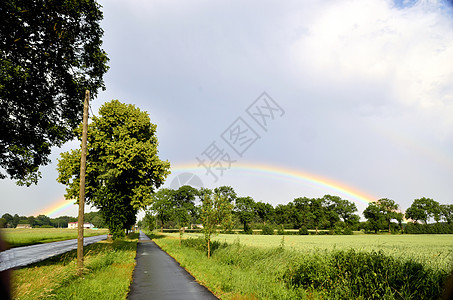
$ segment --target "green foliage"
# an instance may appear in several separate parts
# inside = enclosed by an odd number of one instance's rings
[[[427,224],[429,219],[433,218],[437,221],[439,221],[442,210],[440,204],[436,201],[432,199],[423,197],[419,199],[415,199],[411,205],[406,211],[406,218],[411,219],[415,222],[419,220]]]
[[[36,184],[40,176],[38,168],[49,163],[49,157],[52,146],[59,146],[74,137],[72,130],[81,122],[83,101],[85,89],[89,89],[95,97],[99,88],[104,88],[103,76],[106,72],[108,59],[106,53],[101,49],[103,32],[100,26],[103,15],[97,2],[93,0],[76,1],[12,0],[2,0],[0,6],[0,102],[0,167],[7,172],[11,179],[17,179],[19,184]],[[5,178],[6,174],[0,173],[0,178]]]
[[[271,225],[264,225],[261,232],[262,235],[274,235],[274,227]]]
[[[281,226],[278,226],[277,231],[277,235],[284,235],[285,233],[285,229],[283,225],[279,225]]]
[[[232,228],[232,214],[233,204],[229,202],[228,197],[223,193],[218,191],[213,194],[211,190],[205,189],[200,190],[200,195],[202,195],[202,210],[201,215],[203,227],[203,232],[207,246],[207,254],[210,258],[210,252],[211,236],[217,233],[217,227],[219,226],[227,231]]]
[[[442,294],[443,286],[448,274],[444,271],[431,269],[419,263],[410,260],[402,261],[386,255],[381,252],[375,252],[367,253],[351,250],[347,251],[334,251],[330,253],[316,254],[302,257],[298,265],[287,270],[282,277],[289,287],[316,290],[330,299],[354,299],[362,297],[368,299],[411,299],[415,297],[419,299],[438,299]]]
[[[191,238],[187,239],[183,239],[181,243],[183,246],[190,247],[194,248],[201,251],[206,254],[207,254],[208,248],[206,241],[204,238]],[[226,242],[222,243],[218,241],[211,241],[210,247],[211,255],[217,250],[223,248],[227,247],[228,245]]]
[[[98,208],[108,227],[114,236],[123,236],[122,232],[135,223],[137,211],[151,203],[151,194],[162,184],[169,173],[169,162],[160,160],[158,156],[156,130],[156,125],[151,123],[148,114],[131,105],[124,104],[115,99],[104,104],[99,111],[99,117],[93,117],[88,129],[88,148],[86,172],[86,198],[88,203]],[[67,185],[65,197],[69,199],[77,199],[79,194],[80,153],[79,149],[61,153],[61,158],[58,162],[58,182]],[[79,126],[78,133],[80,138],[81,129]]]
[[[305,227],[303,226],[299,228],[298,233],[300,235],[309,235],[308,229]]]
[[[393,200],[385,198],[381,198],[375,202],[370,202],[368,206],[364,211],[363,214],[368,221],[368,226],[370,230],[374,230],[376,234],[380,229],[388,229],[388,232],[391,232],[391,228],[392,220],[397,220],[400,225],[403,218],[403,214],[398,211],[398,205]]]
[[[443,223],[423,224],[411,223],[407,223],[405,227],[404,232],[408,234],[453,234],[453,224]]]
[[[152,195],[152,205],[150,209],[157,214],[157,216],[161,221],[161,232],[163,231],[164,223],[170,220],[174,214],[174,195],[175,191],[167,188],[163,188],[158,191]]]
[[[243,224],[244,228],[244,232],[247,233],[251,234],[252,230],[249,226],[249,225],[253,220],[255,216],[255,204],[254,200],[250,197],[240,197],[235,200],[237,201],[236,202],[235,211],[239,217],[240,222]]]

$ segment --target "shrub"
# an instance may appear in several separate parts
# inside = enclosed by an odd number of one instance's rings
[[[308,229],[304,226],[303,226],[299,228],[299,235],[307,235],[309,234]]]
[[[347,227],[343,230],[343,234],[346,235],[353,235],[353,232],[351,228]]]
[[[304,257],[298,266],[289,268],[283,275],[283,279],[289,287],[315,290],[325,294],[328,299],[354,299],[358,298],[373,299],[411,299],[415,298],[422,299],[437,299],[441,297],[444,283],[448,274],[444,271],[430,269],[419,263],[410,260],[402,261],[386,255],[381,252],[357,252],[353,250],[347,251],[336,251],[320,255],[316,254]]]
[[[200,238],[190,238],[182,240],[181,243],[182,245],[187,247],[191,247],[204,252],[207,253],[207,244],[206,240],[202,237],[198,237]],[[214,241],[212,239],[210,245],[211,255],[218,249],[227,247],[227,243],[222,243],[218,241]]]
[[[272,225],[264,225],[262,229],[262,230],[261,234],[264,235],[274,235],[274,229]]]
[[[284,235],[285,233],[285,229],[283,225],[279,225],[281,226],[278,226],[277,234],[280,235]]]

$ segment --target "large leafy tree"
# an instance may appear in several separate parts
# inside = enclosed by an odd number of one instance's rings
[[[399,210],[399,206],[393,199],[382,198],[374,202],[370,202],[368,206],[363,213],[365,217],[368,221],[372,229],[376,232],[380,229],[387,227],[389,232],[391,232],[391,226],[392,220],[397,220],[400,224],[403,218],[403,214]]]
[[[122,229],[128,228],[135,223],[138,210],[145,207],[151,203],[151,195],[164,181],[169,172],[170,162],[160,160],[158,156],[156,130],[156,125],[151,123],[148,114],[132,105],[124,104],[116,100],[104,104],[99,110],[100,117],[93,117],[88,129],[88,147],[86,174],[86,191],[87,203],[91,204],[98,208],[112,233],[116,235],[122,235]],[[66,199],[76,199],[79,193],[80,150],[73,150],[61,154],[61,158],[58,162],[59,182],[68,186],[65,195]]]
[[[255,215],[255,204],[254,199],[248,196],[246,197],[238,197],[236,200],[235,212],[236,212],[239,218],[239,221],[243,224],[244,232],[251,233],[252,231],[249,225],[254,219]]]
[[[259,201],[257,202],[256,202],[254,207],[255,213],[255,215],[259,217],[263,223],[264,224],[266,224],[266,222],[272,220],[274,215],[274,207],[270,204]]]
[[[161,222],[161,233],[163,230],[164,224],[174,217],[175,210],[174,203],[174,195],[175,191],[171,189],[167,188],[163,188],[158,191],[152,195],[152,200],[151,211],[155,212],[158,218]]]
[[[426,225],[430,218],[434,217],[437,222],[441,212],[441,208],[439,203],[432,199],[423,197],[419,199],[415,199],[411,205],[406,211],[406,218],[412,219],[415,223],[419,220],[424,222]]]
[[[73,138],[73,129],[81,122],[84,90],[88,89],[94,97],[99,88],[104,88],[103,76],[107,70],[107,54],[101,49],[103,32],[99,24],[103,17],[98,3],[94,0],[81,0],[77,1],[67,0],[1,0],[0,5],[0,166],[3,170],[0,174],[0,178],[4,178],[8,175],[19,183],[29,185],[37,182],[40,176],[38,167],[50,163],[48,158],[52,146],[60,146],[65,142]]]

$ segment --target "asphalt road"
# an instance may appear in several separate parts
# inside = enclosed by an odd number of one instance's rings
[[[77,248],[77,239],[71,239],[73,240],[68,240],[20,247],[10,249],[0,253],[0,271],[24,266],[41,261],[46,259],[69,251]],[[100,236],[84,237],[84,246],[101,241],[107,238],[107,235],[98,235]]]
[[[183,299],[218,299],[209,290],[201,285],[171,257],[140,231],[139,242],[137,246],[136,266],[133,275],[133,280],[128,298],[129,300],[142,299],[170,299],[174,300]]]

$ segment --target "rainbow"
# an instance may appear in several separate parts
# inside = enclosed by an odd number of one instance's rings
[[[321,187],[334,192],[338,192],[344,195],[354,199],[367,205],[371,202],[376,201],[378,198],[352,187],[338,181],[337,181],[311,173],[282,166],[249,162],[236,162],[231,165],[231,169],[224,170],[224,175],[228,174],[228,171],[242,171],[258,173],[267,176],[271,176],[301,181]],[[207,171],[196,163],[183,163],[181,164],[176,164],[171,166],[171,170],[174,176],[176,172],[193,172],[202,171],[204,175]]]
[[[34,214],[35,216],[40,215],[45,215],[52,218],[56,216],[58,214],[60,214],[64,212],[69,209],[69,208],[75,204],[76,200],[65,200],[64,197],[58,200],[47,207],[41,210]]]
[[[224,170],[224,175],[228,175],[228,171],[236,171],[251,172],[262,175],[305,182],[328,190],[352,198],[347,200],[355,200],[367,205],[371,202],[376,201],[378,198],[340,182],[311,173],[282,166],[249,162],[236,162],[232,164],[231,169]],[[75,204],[76,200],[65,200],[63,197],[56,201],[56,202],[36,213],[35,215],[46,215],[50,217],[54,217],[58,214],[60,214]],[[171,166],[172,175],[177,175],[177,173],[186,172],[201,173],[200,177],[204,177],[206,170],[201,166],[196,163],[179,163]]]

